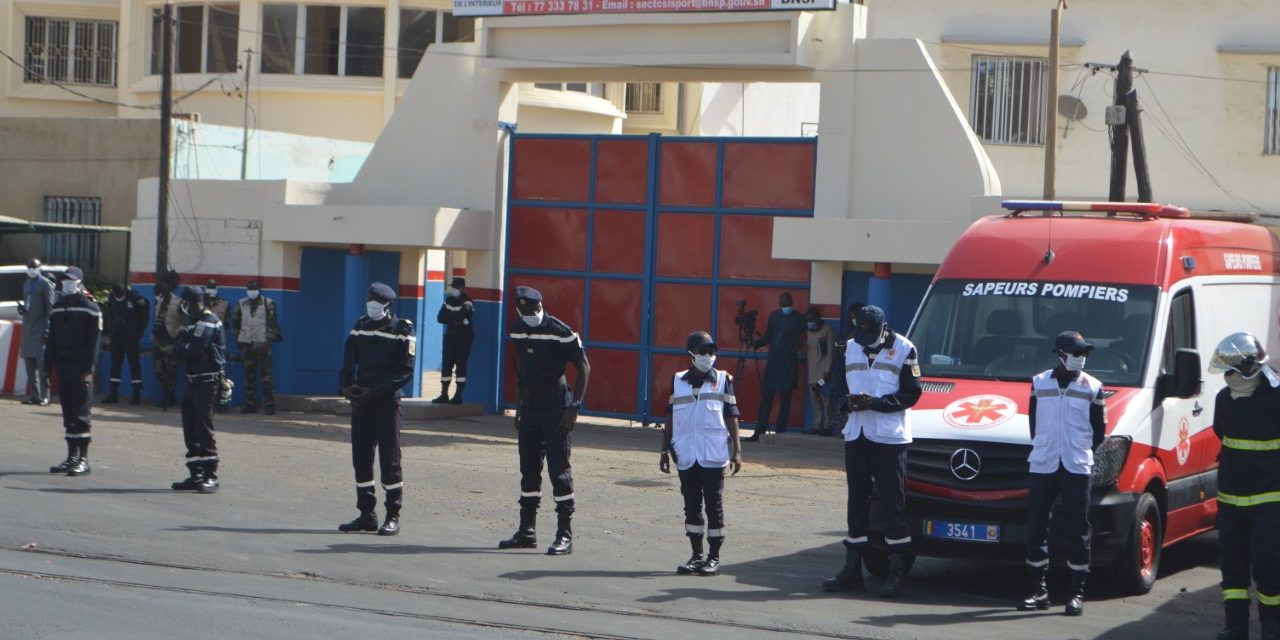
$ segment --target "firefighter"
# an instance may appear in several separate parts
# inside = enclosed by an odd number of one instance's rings
[[[413,325],[409,320],[396,317],[390,310],[397,295],[389,285],[376,282],[370,285],[365,315],[358,319],[346,340],[339,384],[342,395],[351,402],[352,455],[359,517],[338,527],[343,532],[376,531],[378,535],[393,536],[398,534],[403,490],[400,431],[402,387],[412,379],[415,365],[416,337]],[[376,502],[373,464],[376,450],[379,459],[382,485],[385,493],[386,520],[379,526],[375,512]]]
[[[215,439],[213,418],[215,406],[222,394],[225,360],[225,333],[221,322],[213,312],[204,307],[204,297],[198,287],[186,287],[180,295],[179,309],[189,323],[177,335],[174,346],[174,353],[184,364],[187,383],[181,404],[183,435],[187,451],[186,462],[189,472],[189,478],[172,484],[173,491],[194,490],[204,494],[219,490],[218,468],[220,462]]]
[[[1092,535],[1089,514],[1092,481],[1093,451],[1105,439],[1106,407],[1101,382],[1083,371],[1087,356],[1094,348],[1079,332],[1068,330],[1055,337],[1054,352],[1058,358],[1058,365],[1033,377],[1028,412],[1032,450],[1028,457],[1029,471],[1028,525],[1026,559],[1030,594],[1017,606],[1021,610],[1043,610],[1050,606],[1045,578],[1050,564],[1048,541],[1051,514],[1057,501],[1061,500],[1061,514],[1068,543],[1068,567],[1071,578],[1070,597],[1065,608],[1066,616],[1082,615],[1085,584],[1090,566],[1090,544]]]
[[[465,279],[461,277],[454,277],[451,282],[451,286],[445,293],[444,301],[437,315],[437,321],[445,327],[443,339],[441,378],[442,389],[440,395],[431,401],[435,404],[449,403],[461,404],[467,376],[467,365],[474,337],[472,322],[474,311],[473,300],[465,293]],[[451,382],[456,382],[456,390],[452,398],[448,397]]]
[[[718,346],[706,331],[695,331],[687,337],[686,348],[692,360],[692,368],[675,374],[659,464],[660,472],[669,474],[672,460],[676,463],[684,503],[685,531],[692,549],[691,558],[675,570],[681,575],[715,576],[720,572],[720,550],[725,538],[723,498],[724,471],[726,466],[732,466],[731,476],[741,469],[741,447],[738,436],[738,410],[731,374],[713,369]],[[703,557],[703,533],[710,546],[709,554]]]
[[[146,299],[134,290],[119,283],[112,285],[107,309],[108,313],[110,349],[110,392],[100,403],[107,404],[117,403],[123,365],[127,357],[131,377],[131,405],[138,405],[141,401],[142,373],[140,365],[139,344],[149,319],[149,305]]]
[[[912,441],[910,411],[922,394],[917,352],[912,343],[889,328],[882,309],[868,305],[857,313],[851,343],[846,347],[845,374],[850,394],[845,401],[849,416],[844,429],[846,473],[848,484],[846,564],[839,574],[823,583],[824,590],[836,592],[859,591],[864,589],[861,556],[868,543],[871,490],[874,481],[886,515],[885,541],[888,547],[889,572],[881,588],[881,597],[894,598],[902,595],[906,573],[914,559],[905,511],[905,467],[908,444]]]
[[[541,293],[529,287],[519,286],[516,290],[516,308],[519,318],[512,323],[509,336],[518,358],[517,374],[519,398],[515,421],[520,462],[520,506],[519,527],[515,534],[498,544],[501,549],[536,547],[536,515],[541,499],[541,475],[544,457],[552,484],[558,524],[555,539],[547,551],[547,555],[565,555],[572,552],[571,520],[575,509],[574,487],[570,463],[571,433],[584,397],[590,373],[590,367],[580,337],[568,325],[544,311]],[[569,386],[564,375],[567,364],[573,364],[578,372],[576,388]]]
[[[56,371],[68,456],[65,461],[50,468],[50,473],[63,473],[69,476],[85,476],[91,471],[87,456],[91,437],[91,390],[94,367],[98,353],[102,321],[99,306],[82,286],[83,273],[80,268],[72,266],[63,273],[60,285],[60,294],[49,313],[48,334],[44,347],[43,363],[47,380],[50,371]]]
[[[1210,363],[1210,372],[1225,372],[1226,386],[1217,393],[1212,429],[1222,442],[1218,471],[1218,506],[1217,523],[1226,625],[1217,637],[1221,640],[1248,640],[1251,575],[1256,587],[1262,640],[1280,640],[1280,532],[1280,377],[1269,364],[1266,349],[1255,336],[1243,332],[1229,335],[1218,344]]]

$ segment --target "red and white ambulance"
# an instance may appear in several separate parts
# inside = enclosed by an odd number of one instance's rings
[[[1249,331],[1263,339],[1271,353],[1280,353],[1276,329],[1280,305],[1280,243],[1267,227],[1245,222],[1195,218],[1185,209],[1159,204],[1005,201],[1009,214],[981,219],[966,231],[942,263],[908,333],[920,356],[924,392],[912,415],[914,441],[908,453],[908,513],[916,550],[926,556],[1020,559],[1025,546],[1029,433],[1027,411],[1031,376],[1056,365],[1052,338],[1065,329],[1078,330],[1098,348],[1089,355],[1085,370],[1100,380],[1109,394],[1107,438],[1096,451],[1092,519],[1094,570],[1110,565],[1115,580],[1126,591],[1145,594],[1155,581],[1163,548],[1215,527],[1219,442],[1211,430],[1215,393],[1224,381],[1206,368],[1217,341],[1235,331]],[[1061,545],[1063,535],[1055,526],[1050,539]]]

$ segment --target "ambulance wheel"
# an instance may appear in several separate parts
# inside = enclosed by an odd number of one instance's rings
[[[1152,589],[1158,574],[1163,542],[1163,519],[1156,499],[1149,493],[1144,493],[1139,497],[1134,510],[1134,516],[1129,535],[1123,547],[1111,567],[1114,583],[1120,586],[1124,593],[1138,595],[1146,594]]]

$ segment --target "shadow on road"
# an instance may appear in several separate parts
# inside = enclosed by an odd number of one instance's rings
[[[546,578],[623,578],[628,579],[670,577],[675,571],[619,571],[597,570],[568,570],[564,571],[546,570],[528,570],[526,571],[514,571],[499,575],[496,577],[514,580],[525,581]]]
[[[299,529],[277,528],[249,528],[227,527],[192,525],[185,525],[176,528],[167,529],[167,531],[186,532],[200,532],[204,531],[230,533],[277,535],[282,534],[320,534],[343,535],[336,528],[324,529]]]
[[[49,493],[72,494],[166,494],[189,493],[193,492],[176,492],[170,489],[152,488],[124,488],[102,487],[69,488],[55,487],[30,487],[12,486],[7,489],[26,491],[36,491]]]
[[[364,544],[348,543],[330,545],[326,548],[300,549],[294,550],[298,553],[311,554],[344,554],[357,553],[391,555],[447,554],[480,554],[506,553],[491,547],[443,547],[408,544],[396,544],[374,543]]]
[[[1113,628],[1096,637],[1096,640],[1130,640],[1136,637],[1169,638],[1173,639],[1190,638],[1212,638],[1222,624],[1220,587],[1213,586],[1194,591],[1188,591],[1180,593],[1142,618]],[[1206,615],[1207,611],[1215,612],[1217,615]]]

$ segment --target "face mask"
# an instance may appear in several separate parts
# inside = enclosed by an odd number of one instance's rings
[[[118,297],[114,297],[114,299],[118,302],[122,302],[125,300],[124,296],[120,296]]]
[[[73,295],[78,293],[79,281],[68,279],[63,281],[61,285],[62,293],[66,295]]]
[[[250,299],[255,299],[259,297],[260,293],[258,290],[248,290],[246,293]]]
[[[692,354],[693,366],[701,372],[705,373],[710,370],[716,360],[716,356],[713,354]]]
[[[28,268],[26,271],[29,278],[35,278],[39,276],[39,269]]]
[[[885,332],[882,330],[875,340],[869,343],[863,343],[856,339],[854,341],[864,347],[869,348],[875,348],[880,346],[884,342],[885,338]]]
[[[816,331],[818,328],[818,323],[813,321],[807,322],[807,326],[810,331]]]
[[[371,300],[366,303],[366,310],[369,318],[376,321],[384,318],[387,314],[387,305],[378,301]]]
[[[1235,371],[1228,371],[1225,376],[1225,381],[1230,391],[1232,398],[1235,399],[1252,395],[1260,384],[1262,377],[1256,375],[1248,380]]]
[[[781,310],[784,315],[789,315],[794,311],[793,307],[787,306],[783,306],[785,307],[781,307]]]
[[[1078,372],[1083,370],[1086,362],[1086,356],[1081,355],[1079,356],[1072,356],[1060,357],[1060,360],[1066,369],[1071,372]]]
[[[454,288],[450,287],[445,289],[444,295],[447,297],[453,297],[458,295],[458,290]]]
[[[540,311],[533,315],[529,315],[519,314],[521,319],[530,327],[534,327],[538,326],[542,323],[544,316],[544,311]]]

